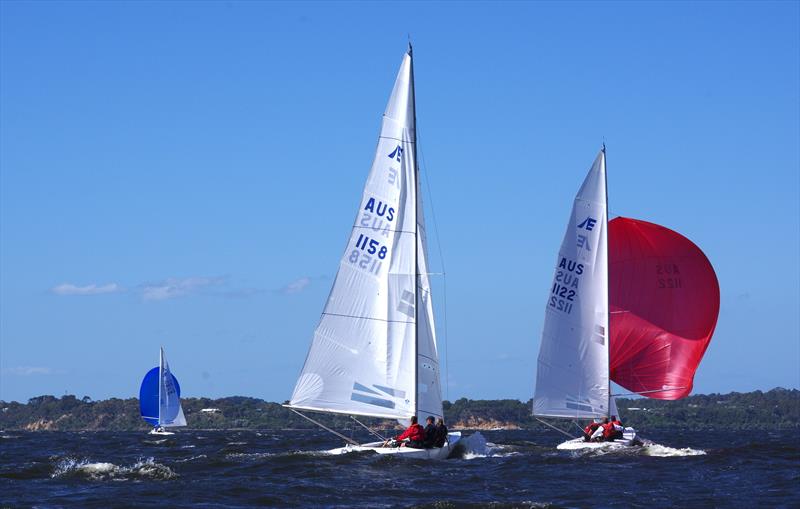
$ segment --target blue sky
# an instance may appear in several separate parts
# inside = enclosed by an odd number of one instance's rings
[[[447,276],[447,349],[444,344],[444,280],[434,280],[441,344],[449,371],[448,398],[531,397],[545,302],[553,265],[574,195],[603,140],[608,147],[610,213],[657,222],[684,233],[704,250],[717,271],[723,297],[718,328],[695,380],[695,393],[800,387],[800,9],[797,2],[619,3],[149,3],[1,2],[0,7],[0,400],[24,400],[35,395],[72,393],[96,398],[134,396],[143,373],[155,364],[162,344],[186,395],[247,395],[282,401],[289,398],[344,247],[372,157],[382,113],[410,33],[415,45],[418,117],[428,219],[433,201]],[[433,270],[443,268],[435,238],[431,238]]]

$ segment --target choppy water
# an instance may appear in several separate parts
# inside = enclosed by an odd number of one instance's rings
[[[800,507],[800,447],[797,432],[736,433],[710,432],[683,433],[651,432],[644,436],[658,443],[632,452],[563,452],[553,449],[562,438],[553,432],[508,431],[482,432],[490,444],[483,451],[475,439],[474,448],[457,458],[439,462],[426,462],[364,453],[334,456],[314,452],[343,445],[325,432],[259,431],[180,431],[173,437],[157,437],[135,432],[120,433],[0,432],[0,507],[210,507],[219,508],[256,506],[371,507],[634,507]]]

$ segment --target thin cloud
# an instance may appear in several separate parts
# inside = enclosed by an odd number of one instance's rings
[[[305,290],[312,282],[312,278],[307,276],[295,280],[289,283],[285,286],[279,289],[278,292],[284,295],[289,295],[298,294]]]
[[[194,276],[183,278],[170,277],[160,281],[142,283],[129,290],[116,283],[111,283],[103,285],[92,284],[81,286],[69,283],[64,283],[49,289],[50,293],[61,296],[86,295],[98,295],[131,292],[140,296],[144,301],[160,301],[195,294],[200,294],[225,298],[248,298],[260,294],[263,290],[256,288],[228,288],[228,276],[212,277],[204,277]]]
[[[169,278],[159,282],[140,285],[141,296],[144,300],[157,301],[169,299],[199,293],[209,288],[222,285],[226,282],[226,277],[189,277],[187,278]]]
[[[19,366],[18,367],[4,368],[2,369],[2,373],[4,374],[16,376],[25,376],[48,375],[56,374],[56,371],[51,368],[47,367]]]
[[[79,286],[69,283],[63,283],[63,284],[56,286],[51,289],[51,293],[62,296],[81,295],[95,295],[117,293],[124,291],[124,290],[120,285],[113,283],[99,286],[95,284],[92,284],[84,286]]]

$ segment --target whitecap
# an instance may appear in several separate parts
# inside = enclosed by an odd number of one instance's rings
[[[207,455],[203,454],[199,454],[201,455],[192,456],[188,458],[183,459],[175,460],[176,463],[184,463],[196,460],[201,459],[207,458]]]
[[[91,480],[124,480],[132,478],[163,479],[171,479],[177,477],[176,473],[165,465],[155,462],[153,458],[141,459],[132,465],[127,467],[108,462],[93,462],[89,460],[78,460],[74,458],[66,458],[59,461],[55,466],[51,478],[76,477]]]
[[[677,457],[694,456],[707,455],[706,451],[689,448],[674,448],[654,443],[647,443],[642,448],[645,455],[656,457]]]

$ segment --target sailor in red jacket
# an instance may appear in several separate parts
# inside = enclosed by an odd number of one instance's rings
[[[590,438],[591,441],[602,441],[604,433],[606,428],[609,424],[609,420],[606,416],[601,424],[599,425],[593,433]]]
[[[621,439],[622,437],[623,426],[616,416],[612,415],[609,423],[604,423],[602,436],[604,441],[612,441],[616,439]]]
[[[418,424],[417,417],[412,415],[411,420],[411,424],[406,431],[394,438],[396,442],[401,442],[400,446],[403,447],[403,446],[417,448],[423,448],[425,435],[424,428]],[[402,441],[407,440],[406,443]]]
[[[611,440],[622,439],[623,435],[624,428],[620,420],[616,416],[612,415],[610,424],[612,425],[612,431],[610,437]]]
[[[598,427],[600,427],[601,423],[597,421],[593,421],[584,428],[584,441],[590,441],[593,434],[594,434]]]

